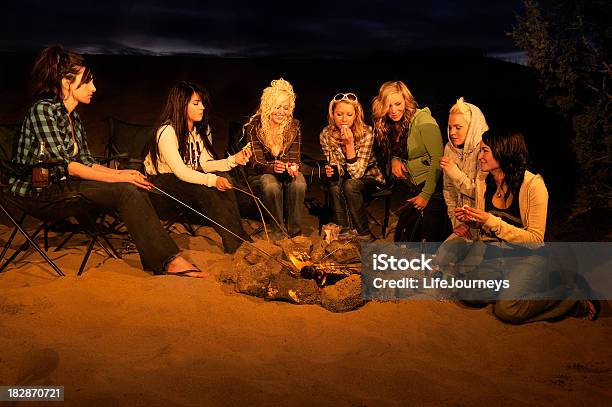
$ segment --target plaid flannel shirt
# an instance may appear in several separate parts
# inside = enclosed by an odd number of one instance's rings
[[[66,164],[75,161],[91,167],[95,162],[87,145],[85,130],[77,112],[73,110],[70,115],[74,129],[74,139],[71,131],[68,112],[63,103],[60,99],[42,99],[36,102],[30,109],[21,128],[16,154],[12,161],[23,164],[34,164],[38,162],[41,142],[45,141],[45,158],[49,160],[58,160]],[[32,196],[31,175],[23,178],[10,178],[11,192],[16,195],[24,197]],[[53,170],[52,179],[56,180],[68,176],[63,167],[58,167]],[[76,156],[73,155],[75,140],[78,147],[78,152]]]
[[[330,126],[326,126],[320,133],[320,143],[323,151],[329,163],[338,165],[339,169],[340,175],[348,174],[352,179],[358,179],[364,177],[371,177],[381,184],[385,184],[385,179],[382,173],[378,167],[373,152],[374,137],[370,126],[366,126],[366,130],[355,146],[356,157],[349,162],[346,158],[340,144],[330,142],[334,137],[333,132]]]

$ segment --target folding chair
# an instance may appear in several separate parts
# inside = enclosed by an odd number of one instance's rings
[[[148,125],[129,123],[113,117],[109,117],[108,121],[109,129],[109,135],[105,151],[105,155],[109,161],[109,165],[113,165],[115,169],[134,169],[144,173],[144,161],[148,152],[148,148],[156,129],[153,125]],[[185,221],[187,217],[186,210],[171,203],[157,193],[153,192],[149,196],[160,217],[165,220],[165,228],[169,231],[175,223],[180,223],[191,236],[196,236],[196,231],[190,223]],[[120,227],[121,222],[115,221],[108,228],[116,230]]]
[[[300,157],[302,164],[310,168],[310,175],[303,166],[302,172],[307,180],[307,195],[311,195],[305,198],[305,205],[308,209],[309,214],[318,218],[318,229],[320,234],[324,224],[332,222],[332,208],[328,189],[325,183],[320,181],[325,179],[325,166],[327,162],[325,159],[317,159],[306,153],[302,152]],[[312,193],[316,180],[323,193],[323,198],[324,202],[322,204]]]
[[[40,211],[36,209],[34,200],[14,196],[10,193],[7,182],[9,176],[18,177],[30,175],[34,166],[44,166],[51,170],[61,164],[51,161],[42,164],[30,165],[17,164],[10,161],[15,152],[21,124],[0,125],[0,175],[2,179],[2,185],[0,185],[0,209],[14,226],[13,230],[0,255],[0,262],[4,258],[18,233],[24,236],[26,242],[18,249],[0,267],[0,272],[5,270],[9,263],[30,246],[36,250],[58,275],[63,276],[64,274],[45,252],[49,250],[48,233],[50,225],[67,219],[73,215],[79,215],[83,219],[91,218],[91,213],[95,213],[96,209],[79,194],[67,193],[53,201],[48,201]],[[79,270],[79,275],[82,274],[95,242],[99,243],[108,255],[114,257],[120,257],[107,239],[96,227],[95,220],[90,220],[90,224],[86,227],[78,222],[70,224],[74,231],[54,250],[58,251],[75,233],[84,233],[89,235],[91,239]],[[28,215],[42,222],[30,236],[22,226],[25,219]],[[42,230],[44,234],[44,252],[34,239]],[[18,220],[8,208],[16,206],[22,213]],[[100,239],[105,241],[109,248],[101,244]]]
[[[144,171],[144,160],[146,156],[148,144],[151,140],[155,130],[154,125],[146,125],[129,123],[109,116],[108,122],[109,128],[109,135],[105,150],[105,155],[108,160],[115,158],[115,160],[110,161],[116,169],[132,169]]]
[[[392,193],[393,185],[381,187],[379,191],[373,193],[366,197],[364,204],[365,206],[367,216],[374,221],[377,226],[381,227],[382,239],[386,238],[387,234],[387,229],[389,225],[390,210]],[[382,222],[376,218],[373,213],[372,203],[380,200],[384,200],[384,209]]]
[[[244,133],[242,124],[232,121],[228,122],[228,144],[225,153],[225,157],[238,153],[249,141]],[[261,215],[253,198],[236,191],[236,196],[241,216],[248,219],[261,222]],[[248,176],[243,166],[237,166],[229,171],[231,182],[238,186],[242,190],[249,190],[248,181]],[[250,232],[251,237],[261,232],[264,230],[263,224]],[[264,210],[264,216],[268,215]]]
[[[121,258],[110,243],[97,227],[96,218],[97,210],[84,196],[71,191],[43,200],[14,196],[8,191],[8,187],[4,186],[0,191],[0,208],[15,227],[0,255],[0,260],[4,259],[18,232],[22,234],[26,240],[0,267],[0,272],[4,271],[10,263],[14,261],[18,255],[32,246],[54,270],[60,277],[65,275],[59,268],[46,254],[34,240],[42,230],[46,230],[54,222],[63,221],[73,217],[77,222],[72,224],[76,230],[89,236],[88,246],[82,261],[77,275],[81,276],[96,242],[106,253],[109,257]],[[56,161],[32,165],[17,164],[0,159],[0,170],[4,175],[12,177],[21,177],[31,174],[34,167],[43,166],[51,170],[59,165]],[[27,214],[41,222],[32,234],[27,234],[22,225]],[[9,205],[24,212],[18,221],[9,209]],[[55,250],[56,251],[64,245],[67,239]],[[44,244],[48,248],[47,237]],[[110,247],[104,246],[103,241]]]

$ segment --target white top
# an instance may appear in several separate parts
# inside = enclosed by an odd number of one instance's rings
[[[149,153],[146,158],[144,163],[147,174],[152,175],[169,173],[173,173],[176,177],[185,182],[213,187],[216,185],[217,176],[211,172],[224,171],[229,171],[237,165],[234,156],[219,160],[214,160],[212,155],[207,149],[199,133],[195,131],[190,133],[188,141],[188,157],[187,162],[184,162],[179,153],[178,140],[174,128],[170,125],[163,125],[158,129],[156,137],[158,144],[158,167],[156,172]],[[208,128],[206,133],[210,134],[210,128]]]

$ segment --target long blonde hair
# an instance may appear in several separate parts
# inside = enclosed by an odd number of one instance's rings
[[[265,88],[262,93],[259,106],[255,114],[251,116],[247,125],[253,124],[258,117],[260,120],[263,143],[269,148],[276,146],[282,146],[284,133],[287,127],[291,122],[293,118],[293,113],[295,106],[296,95],[291,84],[281,78],[276,80],[272,80],[270,86]],[[289,112],[285,117],[276,134],[272,134],[270,123],[272,113],[276,108],[281,100],[288,98],[290,106]],[[278,154],[278,152],[273,151],[273,154]]]
[[[363,109],[358,100],[352,101],[346,99],[338,101],[332,99],[329,104],[328,111],[328,121],[330,133],[331,136],[329,141],[330,145],[336,147],[338,144],[340,136],[340,129],[337,128],[333,116],[335,107],[341,103],[346,103],[353,106],[355,110],[355,118],[351,128],[354,138],[354,144],[357,145],[366,132],[367,127],[364,120],[364,114]]]
[[[405,103],[405,110],[402,118],[399,124],[402,132],[407,129],[418,107],[418,104],[404,82],[400,81],[389,81],[382,84],[379,90],[378,95],[373,98],[372,105],[372,115],[376,136],[381,145],[386,145],[387,138],[393,124],[388,117],[389,105],[388,100],[391,94],[397,93],[401,94]]]

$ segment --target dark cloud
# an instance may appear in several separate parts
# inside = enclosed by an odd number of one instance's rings
[[[152,1],[84,1],[73,2],[21,1],[4,5],[7,23],[1,27],[0,48],[13,50],[35,48],[54,42],[62,42],[71,47],[92,52],[117,53],[198,53],[233,56],[265,55],[270,54],[303,56],[314,55],[341,56],[377,52],[398,52],[437,48],[460,48],[480,50],[484,52],[507,52],[515,50],[505,33],[509,31],[514,20],[513,13],[521,8],[521,0],[506,1],[501,4],[485,1],[471,0],[455,1],[441,0],[413,2],[400,0],[276,2],[217,0],[213,2],[179,1],[170,2]]]

